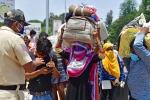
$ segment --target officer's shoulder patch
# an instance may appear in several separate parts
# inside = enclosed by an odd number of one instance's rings
[[[27,46],[23,44],[21,44],[21,46],[23,50],[24,51],[28,52]]]

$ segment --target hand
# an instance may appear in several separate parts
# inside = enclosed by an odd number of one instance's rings
[[[146,36],[148,34],[149,28],[148,27],[144,27],[141,29],[141,33],[145,34]]]
[[[65,87],[64,84],[65,83],[60,82],[58,86],[59,86],[60,91],[63,92]]]
[[[95,39],[98,38],[99,38],[98,33],[98,31],[96,30],[92,33]]]
[[[40,74],[47,74],[52,72],[54,70],[48,70],[46,69],[48,68],[44,67],[40,69],[39,68]]]
[[[62,39],[62,37],[64,32],[65,24],[61,29],[60,39]]]
[[[61,29],[61,33],[63,34],[64,32],[65,24]]]
[[[45,64],[45,63],[43,59],[44,58],[37,58],[33,61],[36,66],[38,66],[44,64]]]
[[[124,88],[125,82],[121,81],[120,87],[123,88]]]
[[[119,81],[116,77],[115,82],[116,83],[120,82]]]
[[[50,62],[49,61],[46,65],[47,67],[51,67],[53,71],[55,67],[55,65],[54,60],[53,62],[51,57]]]
[[[93,33],[94,38],[95,38],[97,43],[100,44],[101,42],[99,34],[97,30],[96,29]]]

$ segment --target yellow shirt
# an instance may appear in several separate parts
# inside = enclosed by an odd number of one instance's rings
[[[0,29],[0,85],[13,85],[24,84],[25,82],[25,72],[22,66],[23,65],[28,63],[32,61],[28,53],[27,54],[27,49],[25,44],[22,38],[16,34],[15,33],[13,30],[8,27],[4,26],[3,25]]]

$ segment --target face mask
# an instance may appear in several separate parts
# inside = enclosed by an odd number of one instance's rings
[[[20,34],[23,34],[24,32],[24,26],[20,32]]]
[[[20,34],[23,34],[24,32],[24,27],[18,22],[22,29],[20,31],[19,28],[16,27]]]
[[[74,54],[73,54],[76,60],[78,61],[83,59],[86,55],[86,50],[84,48],[80,47],[78,48],[74,48]]]
[[[130,53],[130,56],[133,61],[138,61],[140,59],[136,54]]]

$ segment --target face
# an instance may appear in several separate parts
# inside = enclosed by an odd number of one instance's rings
[[[27,46],[29,43],[29,42],[28,38],[24,38],[24,41]]]
[[[134,54],[136,54],[133,48],[130,48],[130,52]]]
[[[31,34],[30,37],[32,38],[36,35],[33,34]]]
[[[38,53],[36,53],[39,58],[43,58],[47,56],[47,54],[41,52],[35,51]]]
[[[12,26],[13,31],[19,33],[22,29],[24,26],[24,22],[19,22],[17,21],[13,23]]]
[[[44,35],[40,38],[46,38],[48,37]]]

